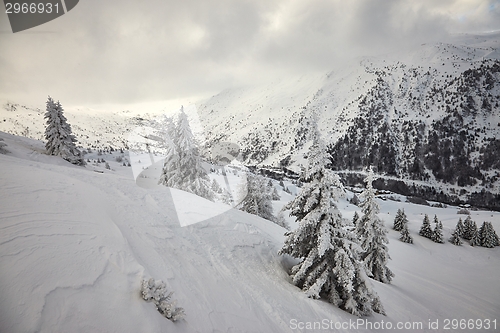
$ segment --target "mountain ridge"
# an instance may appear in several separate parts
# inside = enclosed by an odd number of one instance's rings
[[[422,45],[415,50],[399,50],[384,56],[357,58],[326,73],[314,73],[275,81],[267,85],[227,89],[197,105],[199,120],[204,128],[205,155],[209,155],[210,149],[221,142],[231,142],[240,146],[241,158],[246,165],[258,168],[286,168],[299,173],[312,138],[309,129],[313,113],[318,114],[320,130],[332,156],[332,169],[339,171],[361,171],[371,165],[387,180],[396,177],[410,186],[421,181],[426,182],[437,193],[444,192],[440,199],[450,203],[465,203],[475,196],[477,202],[485,201],[488,208],[500,209],[500,187],[500,32],[490,34],[456,35],[445,42]],[[95,148],[126,147],[129,134],[134,127],[140,126],[164,111],[146,107],[138,109],[123,107],[116,112],[86,108],[68,108],[65,113],[81,146]],[[8,102],[0,111],[0,131],[43,140],[44,124],[41,109]],[[405,193],[435,200],[439,197],[426,190]]]
[[[499,199],[500,141],[500,69],[499,34],[463,38],[466,43],[440,43],[422,46],[420,50],[403,56],[397,55],[381,58],[362,58],[356,66],[331,72],[321,77],[296,80],[294,90],[302,92],[283,98],[273,93],[274,89],[282,91],[284,84],[257,89],[227,91],[210,99],[199,108],[202,121],[206,126],[209,145],[222,140],[240,143],[243,161],[248,165],[282,167],[300,170],[310,139],[308,128],[313,112],[319,115],[319,125],[332,157],[332,169],[339,171],[361,171],[369,166],[374,166],[379,174],[397,177],[403,180],[426,181],[438,191],[445,191],[445,201],[457,203],[469,200],[473,194],[485,192],[483,197],[493,195],[493,200],[487,200],[486,207],[500,209],[494,201]],[[235,119],[235,115],[246,115],[246,121]]]

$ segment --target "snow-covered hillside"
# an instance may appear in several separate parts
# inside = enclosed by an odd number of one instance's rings
[[[314,322],[331,325],[359,320],[323,301],[309,299],[290,283],[287,273],[292,259],[278,256],[277,252],[282,245],[284,229],[266,220],[232,209],[199,223],[181,228],[172,197],[183,197],[188,204],[182,214],[201,216],[217,211],[219,205],[193,195],[161,186],[138,187],[130,169],[110,160],[111,170],[90,163],[85,167],[74,166],[57,157],[44,155],[44,143],[0,132],[8,154],[0,154],[0,307],[0,332],[298,332]],[[446,319],[464,319],[495,320],[498,332],[500,305],[500,247],[486,248],[434,243],[417,235],[424,214],[437,215],[443,222],[445,239],[449,237],[459,217],[456,207],[434,208],[393,201],[379,201],[381,208],[380,217],[391,227],[397,208],[404,208],[409,218],[409,228],[416,243],[411,245],[398,241],[399,233],[389,230],[389,253],[392,257],[389,266],[396,276],[391,285],[372,282],[384,305],[388,316],[376,315],[365,319],[359,327],[331,330],[341,332],[365,332],[365,325],[385,323],[422,323],[422,332],[443,331]],[[139,294],[141,278],[163,279],[187,314],[185,319],[174,323],[162,317],[151,304],[143,301]],[[476,222],[491,221],[496,230],[500,232],[500,212],[472,211],[471,216]],[[338,205],[345,218],[351,219],[357,207],[343,200]],[[439,323],[439,330],[429,329],[429,321]],[[278,207],[285,202],[274,202]]]
[[[374,113],[400,129],[404,122],[422,121],[429,128],[434,121],[444,117],[447,113],[446,105],[459,108],[459,104],[449,100],[452,93],[468,94],[458,87],[463,80],[462,76],[469,70],[491,66],[500,60],[500,33],[478,35],[458,35],[445,43],[425,44],[415,50],[402,50],[379,57],[353,59],[350,63],[332,64],[332,72],[284,79],[264,86],[229,89],[200,104],[198,108],[209,139],[213,141],[222,140],[240,143],[246,153],[243,158],[250,164],[276,165],[290,154],[292,166],[301,162],[302,148],[309,139],[308,122],[313,111],[318,111],[320,116],[320,129],[328,142],[334,143],[346,134],[358,116],[368,118]],[[470,119],[476,122],[474,128],[482,129],[478,142],[485,137],[498,137],[500,133],[500,117],[498,104],[500,92],[497,82],[498,74],[493,70],[491,88],[484,82],[480,82],[473,96],[480,104],[482,96],[486,98],[491,107],[488,112],[482,110],[481,117]]]
[[[115,104],[91,106],[67,106],[62,96],[60,101],[64,109],[64,113],[72,127],[73,133],[77,139],[80,147],[102,149],[111,147],[116,148],[125,148],[128,144],[128,135],[145,120],[154,118],[157,116],[177,111],[182,104],[187,105],[191,104],[200,99],[196,97],[156,102],[148,102],[132,104]],[[46,100],[42,100],[36,105],[26,105],[18,101],[4,100],[0,102],[0,131],[39,140],[43,140],[46,124],[44,117],[46,109]],[[52,96],[56,101],[60,96]]]
[[[439,199],[449,202],[465,202],[500,210],[500,87],[500,33],[481,35],[461,35],[442,43],[421,45],[420,49],[400,51],[381,57],[355,59],[330,73],[293,78],[272,83],[267,86],[226,90],[201,104],[198,109],[210,144],[222,141],[236,142],[242,149],[242,158],[247,165],[284,167],[297,171],[303,163],[303,155],[310,141],[311,115],[316,112],[319,116],[319,126],[333,159],[332,168],[338,171],[358,171],[373,165],[380,174],[410,181],[407,192],[433,200]],[[414,181],[423,181],[432,188],[424,191],[411,191]]]

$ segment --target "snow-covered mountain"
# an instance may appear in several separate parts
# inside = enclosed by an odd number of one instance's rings
[[[134,128],[130,124],[140,116],[136,114],[132,114],[129,110],[119,111],[113,111],[97,110],[83,107],[67,108],[64,107],[64,101],[61,102],[64,109],[64,113],[80,146],[102,149],[111,147],[116,148],[121,148],[126,146],[128,133]],[[4,101],[0,109],[0,131],[39,140],[44,140],[44,135],[46,124],[44,117],[45,111],[45,101],[40,101],[39,106],[32,106],[10,101]]]
[[[296,172],[304,162],[303,156],[310,143],[310,124],[312,113],[319,115],[319,127],[332,155],[332,169],[343,172],[343,180],[351,186],[361,181],[354,173],[372,164],[383,178],[376,187],[455,204],[468,202],[474,205],[500,210],[500,32],[477,35],[457,35],[443,43],[425,44],[414,50],[397,50],[390,55],[353,59],[350,63],[332,64],[331,72],[284,79],[263,86],[228,89],[196,105],[208,148],[222,142],[234,143],[241,147],[241,160],[248,166],[287,168]],[[163,106],[123,107],[112,109],[105,108],[71,107],[64,110],[81,147],[127,147],[128,134],[136,127],[167,109]],[[45,127],[43,119],[43,100],[37,108],[4,101],[0,110],[0,131],[38,139],[42,137]]]
[[[388,178],[414,180],[404,186],[407,193],[450,202],[462,200],[500,209],[500,32],[474,36],[466,35],[456,36],[446,43],[423,45],[416,50],[395,53],[384,57],[359,59],[339,69],[326,74],[303,77],[276,82],[263,87],[229,89],[209,99],[198,108],[209,142],[228,141],[238,143],[242,149],[242,158],[246,164],[279,167],[284,166],[296,170],[303,163],[302,156],[308,147],[311,115],[317,113],[322,134],[330,146],[329,150],[333,158],[332,169],[340,171],[357,171],[371,165]],[[412,190],[412,186],[423,181],[430,189]]]
[[[459,217],[456,207],[438,208],[377,199],[381,207],[380,217],[390,228],[397,209],[404,209],[408,217],[410,233],[414,236],[414,244],[399,242],[399,232],[389,229],[389,266],[396,276],[391,284],[372,282],[384,305],[387,316],[375,315],[364,318],[357,318],[324,301],[310,299],[292,284],[287,274],[292,259],[278,256],[277,252],[282,245],[284,229],[269,221],[231,208],[200,223],[183,227],[179,224],[178,213],[194,216],[209,216],[220,209],[218,205],[191,194],[161,186],[137,187],[130,167],[124,167],[110,154],[97,155],[111,164],[109,170],[91,163],[79,168],[58,157],[45,155],[42,142],[0,132],[3,146],[0,156],[0,288],[0,332],[296,332],[306,331],[369,332],[371,325],[381,332],[394,332],[396,327],[408,327],[420,332],[443,332],[447,320],[469,318],[498,331],[500,247],[490,248],[438,244],[417,235],[424,213],[438,216],[444,226],[444,238],[448,239]],[[163,280],[186,314],[185,319],[174,323],[161,316],[151,303],[144,302],[140,295],[141,279],[150,277]],[[471,216],[476,222],[489,221],[500,231],[500,212],[472,211]],[[350,219],[358,208],[342,198],[338,206],[344,217]],[[179,213],[171,198],[182,195],[187,208]],[[85,158],[96,158],[90,152]]]

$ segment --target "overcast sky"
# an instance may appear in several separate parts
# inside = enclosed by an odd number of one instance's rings
[[[500,0],[231,0],[145,0],[82,0],[74,9],[58,19],[24,32],[12,34],[6,13],[0,13],[0,95],[19,102],[45,101],[48,94],[68,105],[141,102],[215,93],[225,88],[263,81],[292,74],[328,71],[347,58],[386,52],[396,47],[409,47],[420,43],[446,39],[449,33],[500,30]]]

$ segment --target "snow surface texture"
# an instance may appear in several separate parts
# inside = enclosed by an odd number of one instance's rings
[[[324,301],[310,299],[290,282],[287,271],[294,262],[276,254],[283,243],[284,229],[271,222],[237,210],[231,210],[200,223],[181,227],[176,216],[178,212],[170,200],[171,190],[163,186],[144,188],[136,185],[131,169],[109,160],[111,171],[89,163],[85,168],[75,166],[57,157],[44,155],[44,143],[0,133],[10,152],[0,157],[0,332],[293,332],[290,323],[322,321],[345,322],[358,319]],[[500,247],[488,248],[436,243],[417,235],[425,212],[430,216],[437,214],[443,225],[444,238],[448,240],[458,220],[457,207],[436,208],[376,199],[380,205],[380,217],[387,226],[393,222],[397,209],[404,209],[409,221],[408,227],[415,240],[412,245],[399,241],[399,232],[389,230],[390,269],[397,275],[390,285],[372,282],[385,307],[388,316],[375,315],[366,319],[371,322],[423,322],[425,332],[437,332],[426,328],[429,320],[442,322],[446,318],[500,319]],[[163,281],[185,311],[186,318],[175,323],[162,317],[151,304],[143,301],[140,294],[141,280],[152,276]],[[189,204],[181,214],[202,215],[216,209],[217,204],[179,190]],[[500,212],[472,211],[471,216],[480,226],[484,220],[490,222],[500,232]],[[358,208],[343,200],[338,204],[344,218],[350,219]],[[282,205],[293,196],[282,192],[282,201],[272,203]],[[361,329],[337,330],[343,332],[366,332]],[[293,194],[297,189],[285,182]]]

